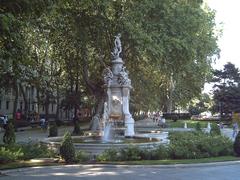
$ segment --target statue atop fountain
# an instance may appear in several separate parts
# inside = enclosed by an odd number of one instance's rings
[[[107,99],[106,104],[104,107],[103,125],[104,127],[104,139],[106,135],[111,133],[105,132],[109,127],[109,123],[114,128],[113,126],[117,126],[118,129],[121,125],[124,132],[124,137],[131,137],[135,135],[134,128],[134,120],[129,110],[129,102],[131,85],[131,81],[128,76],[128,72],[124,66],[123,67],[124,63],[120,55],[122,51],[121,41],[120,39],[121,35],[119,33],[115,38],[114,44],[115,46],[111,53],[113,58],[111,62],[113,67],[109,68],[106,68],[103,73],[106,90],[107,95]]]

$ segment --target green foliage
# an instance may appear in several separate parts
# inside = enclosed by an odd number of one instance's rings
[[[139,148],[136,146],[130,146],[127,148],[121,149],[120,152],[120,160],[128,161],[139,160],[141,159],[141,152],[140,148]]]
[[[45,145],[43,145],[39,143],[33,143],[31,142],[25,145],[22,145],[21,148],[24,155],[22,158],[22,159],[26,160],[36,158],[46,158],[55,157],[55,153],[51,150]]]
[[[9,121],[6,127],[5,132],[3,136],[3,141],[5,144],[9,144],[10,145],[15,143],[15,138],[16,140],[15,133],[15,129],[12,123],[10,122]]]
[[[7,147],[0,147],[0,164],[5,163],[16,161],[17,159],[21,159],[24,155],[24,153],[23,153],[21,148],[14,149],[14,151],[11,149]]]
[[[130,146],[127,148],[118,150],[116,149],[109,149],[105,151],[97,157],[97,161],[123,161],[146,160],[151,160],[174,159],[195,159],[213,157],[233,155],[233,145],[232,141],[228,138],[223,136],[211,135],[200,132],[172,132],[169,134],[170,144],[166,146],[165,145],[161,145],[155,149],[150,150],[148,149],[140,149],[135,146]]]
[[[117,149],[113,148],[108,148],[110,149],[106,149],[104,152],[97,156],[97,161],[118,161],[119,159],[119,153]]]
[[[61,157],[65,160],[66,163],[71,163],[75,162],[75,148],[72,140],[71,135],[68,131],[67,133],[65,133],[63,140],[60,147],[60,153]]]
[[[58,128],[55,122],[54,122],[50,124],[49,129],[49,137],[54,137],[58,136]]]
[[[211,129],[210,132],[211,135],[221,135],[221,132],[219,127],[216,123],[212,123]]]
[[[189,108],[188,109],[189,113],[192,115],[198,115],[203,112],[208,111],[209,111],[212,106],[213,101],[208,94],[204,93],[200,95],[200,97],[195,98],[190,104]]]
[[[234,152],[235,152],[237,156],[240,156],[240,133],[239,131],[235,139],[233,147],[234,148]]]
[[[200,122],[197,122],[195,126],[196,131],[203,131],[201,130],[201,126]]]
[[[45,158],[54,157],[56,156],[54,152],[53,151],[48,149],[48,147],[39,143],[35,143],[29,142],[28,144],[24,144],[20,145],[14,144],[0,147],[0,162],[5,163],[14,161],[19,160],[27,160],[35,158]]]
[[[201,133],[196,133],[191,132],[187,133],[173,133],[169,136],[170,142],[169,149],[170,153],[170,157],[173,159],[192,159],[208,157],[214,157],[228,155],[232,155],[233,153],[232,144],[231,140],[225,137],[221,136],[211,136],[207,134]]]
[[[240,87],[239,89],[240,81],[240,75],[239,70],[235,65],[231,63],[227,63],[226,65],[225,63],[223,70],[216,70],[213,72],[214,78],[213,76],[212,82],[215,83],[213,92],[214,96],[213,97],[215,104],[213,108],[213,111],[227,114],[233,112],[240,112],[239,101],[240,103]]]
[[[154,157],[155,155],[154,159],[160,160],[164,159],[168,159],[170,155],[169,154],[169,150],[167,146],[161,145],[157,148],[157,149],[153,151]]]
[[[136,111],[147,110],[166,109],[166,103],[170,94],[176,105],[185,106],[194,97],[200,94],[202,88],[211,71],[211,57],[218,54],[217,37],[215,31],[214,12],[204,6],[200,2],[192,1],[176,1],[172,0],[166,1],[152,0],[132,1],[110,1],[106,0],[78,1],[67,0],[63,1],[29,1],[5,2],[1,8],[0,23],[0,80],[2,87],[10,86],[17,90],[20,82],[32,85],[43,95],[39,101],[44,104],[49,104],[50,100],[60,100],[54,94],[62,95],[69,94],[81,95],[74,99],[74,103],[69,103],[79,105],[83,99],[88,106],[96,107],[104,93],[102,89],[103,83],[101,74],[104,68],[108,66],[112,57],[110,52],[113,47],[113,38],[118,32],[122,33],[123,50],[124,58],[131,77],[133,87],[138,90],[133,92],[130,106]],[[169,90],[173,82],[175,88],[171,94]]]
[[[90,155],[87,153],[83,151],[77,151],[76,154],[76,161],[79,162],[86,162],[90,160]]]

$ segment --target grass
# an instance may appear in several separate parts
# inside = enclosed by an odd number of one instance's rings
[[[30,161],[17,161],[4,164],[0,164],[0,170],[12,169],[19,168],[29,167],[42,166],[50,166],[57,165],[61,165],[64,163],[50,162],[33,162],[29,160]]]
[[[184,127],[184,123],[187,123],[187,127],[190,128],[195,128],[197,123],[199,122],[201,126],[201,128],[206,128],[207,126],[207,124],[208,122],[195,121],[191,120],[179,120],[175,122],[172,120],[167,120],[166,122],[169,128],[182,128]],[[213,121],[212,123],[214,123]]]
[[[127,161],[115,162],[111,162],[101,163],[104,164],[110,164],[133,165],[166,165],[183,164],[188,164],[203,163],[218,162],[235,161],[239,161],[240,159],[239,157],[229,156],[224,156],[220,157],[205,158],[199,159],[192,159],[174,160],[150,160],[132,161]]]

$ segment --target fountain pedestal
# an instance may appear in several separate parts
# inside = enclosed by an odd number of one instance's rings
[[[104,78],[107,94],[107,100],[104,112],[105,114],[103,119],[105,126],[106,127],[109,122],[114,121],[122,121],[123,127],[121,127],[124,131],[124,136],[128,136],[129,137],[134,136],[134,120],[131,115],[129,111],[129,107],[130,89],[132,88],[131,84],[131,80],[128,77],[128,72],[126,71],[126,67],[123,66],[124,64],[123,60],[119,56],[122,50],[121,46],[120,35],[118,35],[115,40],[114,43],[115,43],[115,47],[112,53],[113,57],[112,64],[111,68],[106,68],[104,71]]]

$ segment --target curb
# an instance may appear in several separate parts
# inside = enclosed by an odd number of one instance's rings
[[[29,172],[29,169],[36,168],[40,167],[41,169],[46,168],[60,168],[58,167],[67,168],[75,167],[81,168],[85,167],[92,168],[102,167],[111,168],[185,168],[210,167],[215,166],[213,167],[219,166],[223,166],[240,164],[240,161],[225,161],[227,162],[222,162],[206,163],[188,164],[183,164],[165,165],[123,165],[105,164],[82,164],[68,165],[50,166],[40,166],[23,168],[13,169],[8,170],[4,170],[0,171],[0,177],[3,176],[15,173],[22,172]]]

